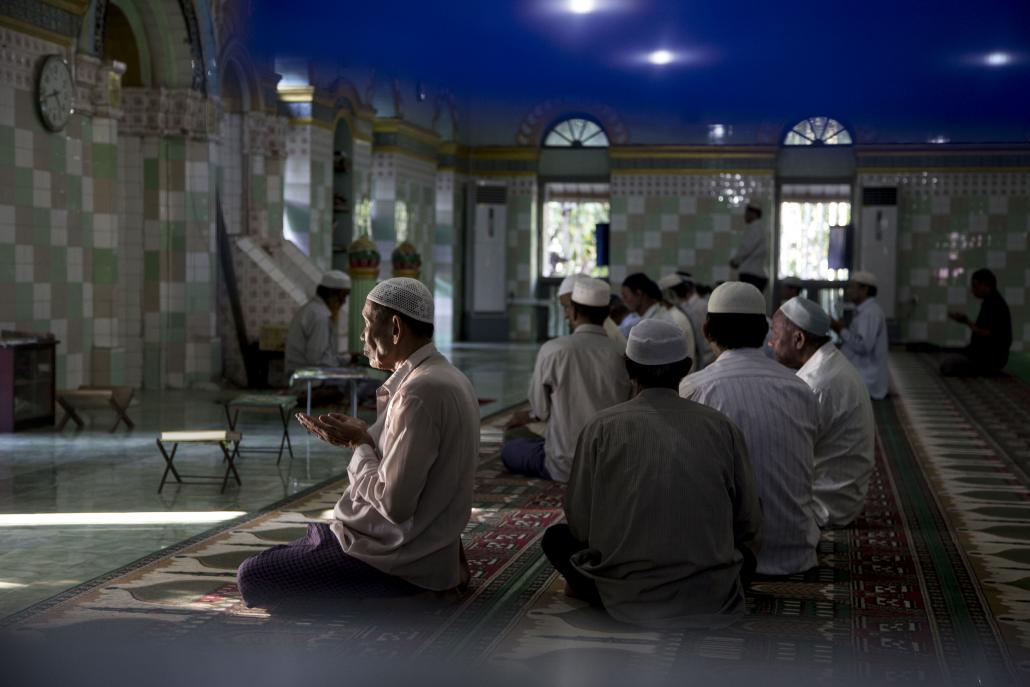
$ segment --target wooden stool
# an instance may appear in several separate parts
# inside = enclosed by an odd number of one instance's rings
[[[282,424],[283,431],[279,448],[247,448],[245,452],[264,453],[278,453],[277,466],[280,463],[284,447],[288,449],[291,460],[294,456],[288,430],[291,413],[298,405],[296,397],[271,394],[244,394],[225,402],[225,412],[230,431],[236,430],[239,415],[242,410],[278,413]]]
[[[221,449],[227,465],[222,482],[221,493],[225,491],[230,474],[234,476],[237,484],[242,485],[233,461],[239,456],[239,446],[242,436],[239,432],[220,430],[203,430],[199,431],[180,431],[162,432],[156,443],[166,463],[166,467],[159,486],[158,493],[162,490],[170,471],[179,484],[198,483],[206,483],[219,480],[218,476],[200,475],[181,475],[175,468],[173,463],[178,446],[183,443],[200,444],[217,444]],[[165,446],[166,442],[172,444],[172,451],[168,453]],[[199,480],[195,482],[185,482],[183,477]],[[231,444],[234,450],[228,449]]]
[[[62,431],[69,420],[73,420],[78,428],[82,428],[85,424],[75,409],[92,408],[112,408],[117,416],[114,424],[109,431],[115,432],[119,424],[124,422],[128,430],[133,430],[134,424],[126,413],[135,391],[130,387],[111,387],[81,386],[76,390],[58,391],[57,402],[65,413],[56,427],[57,432]]]

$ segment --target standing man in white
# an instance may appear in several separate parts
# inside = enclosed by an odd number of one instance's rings
[[[794,297],[783,304],[773,317],[769,345],[779,362],[791,369],[810,386],[819,402],[819,429],[814,450],[814,494],[817,521],[822,528],[847,527],[863,508],[874,463],[875,424],[872,406],[866,386],[855,368],[830,341],[830,318],[819,305],[808,299]]]
[[[845,297],[857,306],[853,319],[847,327],[839,320],[832,320],[832,328],[840,335],[842,342],[841,350],[858,370],[867,387],[871,398],[878,401],[886,398],[888,391],[888,338],[885,314],[876,299],[878,279],[872,272],[859,271],[852,274],[845,291]]]
[[[751,200],[745,208],[745,221],[746,227],[744,236],[731,257],[730,262],[730,267],[737,270],[739,281],[754,285],[759,291],[764,293],[768,280],[766,266],[768,258],[768,237],[762,217],[762,210],[757,200]]]

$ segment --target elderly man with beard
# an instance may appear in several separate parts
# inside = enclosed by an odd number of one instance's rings
[[[413,278],[393,278],[380,283],[369,293],[362,311],[364,352],[374,367],[394,372],[377,392],[378,420],[370,427],[358,419],[334,413],[316,418],[299,414],[298,419],[314,435],[334,445],[353,448],[348,470],[349,484],[334,509],[331,522],[310,524],[306,536],[289,544],[277,546],[247,560],[240,566],[237,577],[244,603],[272,609],[298,602],[404,596],[426,591],[439,592],[463,588],[470,576],[459,537],[470,517],[474,472],[479,450],[479,404],[470,382],[433,346],[433,298],[428,288]]]

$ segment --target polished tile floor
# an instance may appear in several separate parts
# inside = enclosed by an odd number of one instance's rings
[[[164,465],[154,442],[160,430],[225,428],[225,414],[218,400],[227,397],[225,392],[166,391],[141,393],[129,413],[137,427],[132,431],[106,432],[114,416],[103,410],[86,412],[87,427],[76,432],[71,426],[59,435],[51,429],[0,435],[0,618],[210,528],[234,513],[257,511],[281,499],[345,472],[349,455],[306,435],[294,419],[289,426],[295,453],[293,461],[286,454],[277,468],[274,454],[246,454],[247,446],[278,446],[282,428],[277,417],[265,412],[240,416],[244,453],[238,463],[242,486],[231,484],[222,495],[217,484],[178,485],[171,481],[159,495],[156,490]],[[457,344],[442,350],[472,381],[480,398],[491,400],[480,408],[484,417],[524,400],[537,348],[533,345],[493,345]],[[174,461],[182,472],[219,474],[221,470],[220,452],[214,445],[182,448]],[[111,521],[151,512],[163,521],[151,524],[119,524]],[[45,524],[36,514],[52,514],[74,524]],[[17,513],[26,516],[30,524],[12,520]]]

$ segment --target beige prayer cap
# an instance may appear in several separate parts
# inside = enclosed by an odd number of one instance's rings
[[[850,275],[850,281],[863,285],[877,287],[878,285],[878,281],[876,275],[867,271],[856,271]]]
[[[398,277],[385,280],[377,284],[367,296],[367,300],[394,310],[415,320],[426,323],[434,323],[434,304],[433,295],[423,283],[415,279],[404,277]]]
[[[332,289],[350,289],[352,285],[350,277],[345,272],[338,270],[332,270],[327,272],[323,275],[319,285],[320,286]]]
[[[580,279],[589,278],[589,275],[580,273],[567,276],[559,285],[558,294],[559,297],[570,294],[572,293],[576,284]]]
[[[829,315],[816,303],[808,299],[800,297],[794,297],[785,302],[780,309],[788,320],[801,329],[817,336],[828,336],[831,323]]]
[[[664,365],[682,361],[690,355],[683,332],[677,325],[663,320],[647,319],[634,325],[627,340],[626,355],[629,359],[642,365]]]
[[[672,289],[684,283],[684,278],[678,274],[669,274],[671,275],[666,275],[660,278],[657,285],[662,289]]]
[[[576,281],[571,296],[573,302],[584,306],[595,307],[601,307],[609,305],[611,297],[611,290],[609,284],[599,279],[588,277],[582,277]]]
[[[751,314],[766,315],[766,302],[760,291],[752,284],[736,281],[729,281],[722,284],[713,290],[710,296],[708,307],[708,314]]]

